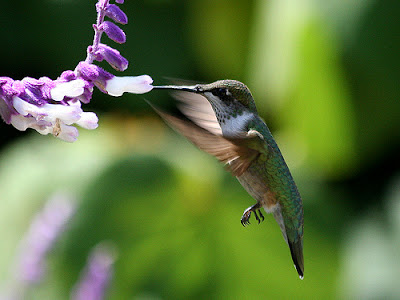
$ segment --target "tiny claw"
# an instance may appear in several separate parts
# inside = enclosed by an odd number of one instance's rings
[[[244,227],[250,224],[249,220],[251,215],[251,211],[250,209],[246,209],[241,219],[241,222]]]
[[[258,212],[261,218],[261,221],[264,221],[265,218],[264,217],[261,211],[262,210],[258,210]]]
[[[259,223],[264,220],[264,217],[259,209],[261,205],[259,204],[261,203],[256,203],[256,204],[250,207],[245,210],[241,219],[241,222],[243,226],[249,225],[250,223],[249,218],[250,220],[251,213],[254,212],[255,217],[258,222]],[[257,209],[260,216],[260,217],[258,216],[257,211]]]
[[[256,219],[258,223],[259,225],[261,221],[258,215],[257,214],[257,210],[254,210],[254,214]]]
[[[247,217],[247,215],[243,215],[241,220],[241,224],[245,227],[248,225],[250,225],[249,218],[250,218],[250,214],[249,213]]]

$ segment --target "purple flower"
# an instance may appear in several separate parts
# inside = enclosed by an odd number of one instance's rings
[[[20,81],[16,81],[0,78],[0,114],[5,122],[11,124],[19,130],[24,131],[28,128],[32,128],[44,135],[51,133],[55,136],[65,141],[71,142],[75,141],[78,135],[78,130],[72,125],[75,124],[87,129],[93,129],[97,128],[98,117],[92,112],[84,112],[81,108],[81,97],[86,93],[86,97],[91,96],[90,83],[80,78],[75,75],[72,77],[70,72],[65,72],[56,80],[52,80],[46,77],[38,79],[26,78]]]
[[[79,281],[73,290],[71,299],[78,300],[99,300],[105,298],[105,293],[112,278],[113,266],[116,256],[114,248],[103,243],[95,247],[92,251],[90,255],[85,269],[82,273]]]
[[[127,69],[129,63],[127,59],[122,56],[119,51],[100,42],[103,31],[111,39],[118,43],[126,42],[126,34],[116,25],[109,21],[104,21],[105,16],[116,22],[123,24],[127,24],[127,17],[117,5],[109,4],[109,0],[99,0],[96,7],[98,13],[96,22],[93,26],[95,33],[93,44],[87,48],[87,56],[85,61],[80,62],[74,71],[64,71],[55,81],[45,76],[37,79],[27,77],[21,80],[14,80],[8,77],[0,77],[0,115],[6,123],[11,124],[16,128],[23,131],[30,127],[44,135],[51,134],[67,142],[74,142],[79,134],[75,124],[86,129],[94,129],[98,127],[98,117],[92,112],[84,112],[81,108],[81,103],[89,103],[92,97],[94,86],[101,91],[112,96],[121,96],[124,92],[135,93],[146,93],[152,89],[152,78],[147,75],[137,76],[117,77],[92,63],[96,61],[107,61],[116,71],[123,71]],[[114,2],[122,4],[122,0]]]
[[[56,194],[47,202],[42,210],[36,216],[33,220],[28,231],[20,243],[18,258],[18,264],[16,268],[16,277],[20,280],[31,283],[36,283],[40,281],[44,274],[45,262],[46,254],[50,251],[56,240],[64,229],[66,224],[71,217],[74,211],[74,207],[72,203],[71,197],[64,194]]]

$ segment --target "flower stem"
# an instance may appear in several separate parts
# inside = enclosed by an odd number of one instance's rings
[[[97,12],[97,19],[96,23],[93,27],[95,32],[92,46],[89,46],[87,52],[87,56],[85,62],[89,63],[89,64],[93,63],[94,59],[94,54],[97,50],[101,39],[101,36],[103,32],[104,31],[100,29],[101,25],[104,21],[104,20],[106,9],[109,3],[109,0],[101,0],[96,4]]]

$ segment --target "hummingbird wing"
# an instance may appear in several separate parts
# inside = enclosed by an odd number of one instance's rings
[[[200,127],[215,135],[222,136],[222,131],[211,105],[206,99],[205,97],[199,94],[195,94],[190,92],[184,92],[181,91],[177,92],[172,92],[173,96],[179,101],[178,106],[179,109],[187,118]],[[233,136],[223,136],[226,139],[235,144],[246,146],[264,154],[268,154],[268,147],[266,148],[263,136],[257,131],[252,129],[253,130],[238,132]]]
[[[184,120],[161,111],[153,106],[153,108],[164,120],[168,124],[176,131],[184,136],[195,145],[202,150],[216,157],[220,161],[226,164],[228,170],[235,176],[239,176],[243,174],[254,159],[258,156],[259,152],[253,149],[246,147],[246,143],[250,142],[255,137],[251,134],[242,138],[236,138],[229,140],[221,135],[215,134],[200,126],[190,120]]]
[[[201,95],[189,92],[184,92],[173,92],[172,94],[177,101],[178,99],[178,107],[181,112],[189,119],[197,125],[216,135],[222,135],[222,130],[220,126],[213,110],[210,103]]]
[[[222,131],[212,106],[206,98],[200,94],[195,94],[195,93],[179,91],[180,92],[172,92],[173,96],[179,101],[178,106],[179,110],[189,119],[194,123],[200,127],[215,135],[222,136]],[[250,130],[248,131],[237,132],[234,136],[223,136],[227,140],[238,146],[246,148],[250,148],[256,151],[257,156],[260,152],[264,154],[268,154],[268,146],[267,148],[263,137],[257,130]],[[230,163],[230,169],[239,169],[243,172],[247,169],[248,165],[244,168],[240,160],[232,160]],[[251,156],[252,158],[249,162],[256,157]]]

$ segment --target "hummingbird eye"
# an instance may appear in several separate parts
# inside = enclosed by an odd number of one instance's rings
[[[213,95],[218,97],[221,98],[221,99],[226,97],[227,95],[227,90],[224,88],[216,88],[212,90],[212,93]]]

